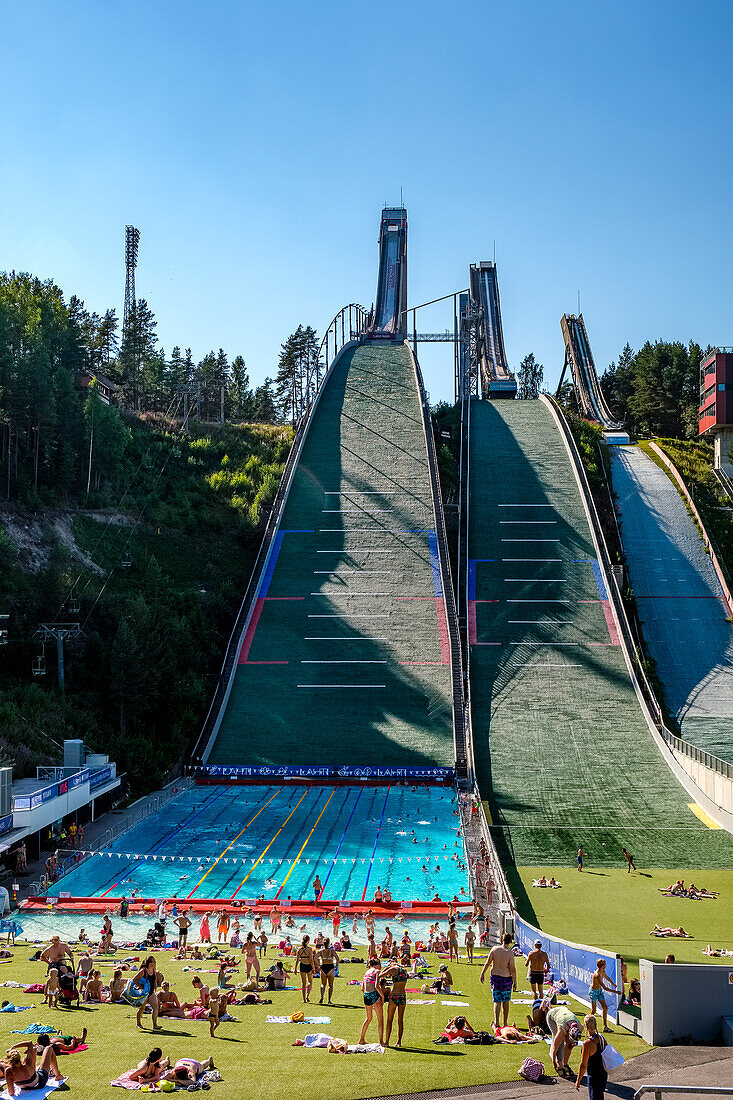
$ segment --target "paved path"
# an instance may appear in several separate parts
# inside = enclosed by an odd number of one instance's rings
[[[659,1084],[709,1087],[714,1086],[733,1087],[733,1048],[684,1046],[657,1048],[630,1060],[613,1073],[607,1089],[607,1095],[632,1100],[636,1090],[644,1084]],[[487,1097],[496,1100],[525,1100],[528,1094],[536,1094],[538,1089],[550,1089],[555,1100],[572,1100],[579,1095],[572,1084],[560,1078],[546,1078],[539,1085],[523,1081],[411,1094],[406,1094],[389,1100],[438,1100],[451,1097],[460,1097],[464,1100],[482,1100]],[[587,1096],[587,1089],[583,1085],[580,1094],[584,1100]],[[688,1097],[695,1100],[704,1094],[692,1093]]]
[[[646,643],[664,688],[667,705],[680,724],[682,735],[694,744],[733,763],[733,627],[726,620],[727,610],[717,576],[695,525],[678,490],[666,474],[637,446],[618,446],[612,450],[612,477],[620,511],[621,531],[631,584],[636,597]]]

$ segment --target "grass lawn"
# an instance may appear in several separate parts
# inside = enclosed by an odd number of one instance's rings
[[[356,1043],[363,1018],[360,986],[347,986],[348,977],[362,978],[363,966],[342,965],[335,991],[338,1006],[320,1008],[316,992],[309,1012],[331,1016],[331,1025],[266,1024],[266,1014],[287,1015],[303,1006],[299,990],[272,993],[273,1006],[234,1007],[239,1023],[222,1023],[215,1038],[211,1039],[206,1021],[171,1020],[163,1023],[163,1030],[154,1034],[150,1029],[150,1016],[145,1017],[148,1030],[141,1032],[135,1027],[135,1012],[130,1006],[88,1006],[78,1010],[42,1008],[41,997],[10,989],[4,993],[18,1005],[34,1004],[33,1011],[0,1015],[0,1028],[5,1047],[23,1038],[9,1033],[35,1022],[52,1024],[67,1034],[89,1028],[89,1051],[62,1058],[63,1071],[71,1076],[68,1087],[81,1099],[123,1095],[112,1091],[108,1082],[137,1063],[156,1044],[173,1060],[184,1055],[201,1059],[212,1054],[225,1083],[212,1085],[212,1097],[297,1094],[301,1098],[358,1098],[517,1079],[517,1069],[528,1052],[528,1047],[436,1046],[431,1043],[451,1016],[463,1011],[475,1028],[487,1028],[490,1020],[489,990],[478,982],[481,966],[477,960],[472,967],[463,962],[452,967],[453,976],[469,1008],[451,1008],[440,1003],[450,998],[436,996],[434,1005],[406,1007],[404,1049],[379,1055],[330,1056],[325,1049],[310,1050],[291,1046],[295,1039],[320,1030]],[[5,979],[30,983],[43,980],[44,965],[27,961],[33,950],[18,942],[13,960],[2,968]],[[192,999],[191,974],[181,973],[183,963],[172,961],[172,952],[156,952],[157,963],[181,999]],[[634,1035],[618,1031],[613,1040],[628,1058],[649,1048]],[[539,1044],[530,1051],[552,1069],[548,1046]],[[526,1015],[527,1006],[515,1005],[509,1019],[521,1025]],[[376,1041],[376,1022],[366,1039]],[[524,989],[523,970],[519,967],[520,989]],[[111,975],[111,966],[103,965],[103,975]],[[211,985],[216,975],[205,975]]]
[[[701,953],[706,945],[733,949],[733,871],[700,871],[655,868],[627,874],[624,869],[591,867],[578,874],[575,867],[550,870],[563,887],[559,890],[531,888],[532,879],[548,873],[547,868],[524,867],[512,873],[510,882],[521,915],[547,932],[572,941],[609,948],[622,954],[628,963],[630,976],[636,976],[638,959],[663,960],[667,953],[675,954],[677,962],[719,962],[731,966],[731,959],[709,959]],[[680,878],[721,894],[717,900],[694,901],[662,896],[657,890]],[[649,932],[655,923],[663,926],[682,927],[694,938],[684,939],[650,937]]]

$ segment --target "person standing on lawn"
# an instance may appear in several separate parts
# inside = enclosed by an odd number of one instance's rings
[[[504,933],[502,945],[495,945],[491,950],[480,976],[480,981],[484,982],[486,973],[490,970],[490,981],[494,1011],[494,1022],[497,1027],[500,1023],[499,1016],[503,1008],[503,1025],[507,1025],[512,991],[517,991],[517,983],[514,953],[511,946],[513,938],[510,933]]]

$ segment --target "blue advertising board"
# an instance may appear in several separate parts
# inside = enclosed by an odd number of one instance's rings
[[[213,777],[294,777],[317,778],[394,779],[436,779],[448,780],[453,777],[453,769],[445,767],[391,767],[346,765],[338,766],[325,765],[321,766],[292,766],[280,765],[276,766],[260,765],[256,766],[236,765],[205,765],[197,768],[197,774]]]
[[[3,834],[9,831],[13,826],[13,814],[11,813],[0,818],[0,834]]]
[[[515,915],[515,937],[517,945],[525,955],[533,949],[536,940],[540,940],[550,960],[550,968],[555,977],[564,979],[571,994],[586,1005],[590,1005],[589,990],[593,973],[600,958],[605,959],[607,978],[617,989],[621,989],[621,970],[618,956],[598,948],[574,943],[548,935]],[[611,992],[605,992],[609,1018],[616,1019],[619,997]]]

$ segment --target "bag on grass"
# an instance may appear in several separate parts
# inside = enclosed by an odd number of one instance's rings
[[[491,1034],[485,1031],[477,1031],[473,1037],[465,1039],[465,1043],[476,1045],[492,1045],[496,1043],[496,1038]]]
[[[519,1076],[529,1081],[537,1082],[544,1075],[544,1064],[533,1058],[525,1058],[518,1070]]]
[[[604,1067],[608,1073],[624,1063],[624,1058],[618,1050],[611,1043],[607,1042],[602,1052],[602,1059]]]
[[[299,1010],[290,1015],[290,1022],[304,1022],[304,1013]]]

